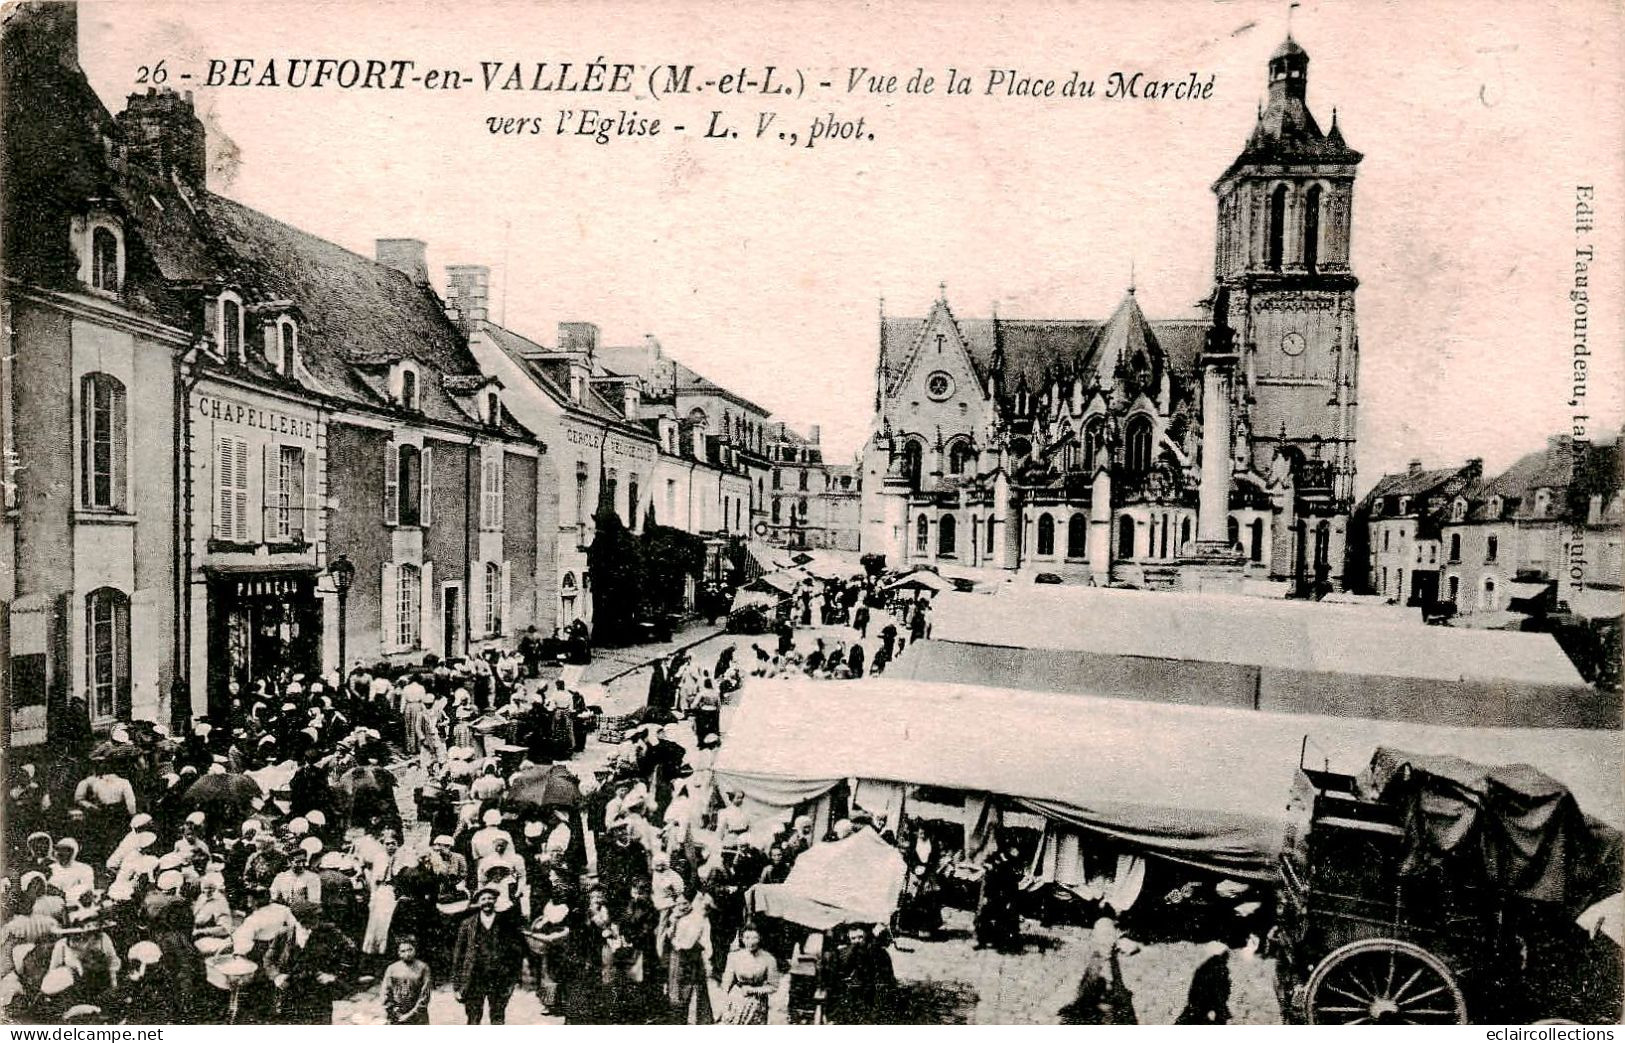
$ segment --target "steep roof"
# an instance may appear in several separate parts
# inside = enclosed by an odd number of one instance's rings
[[[1032,390],[1040,388],[1045,371],[1076,365],[1086,369],[1102,357],[1098,349],[1103,331],[1111,328],[1111,320],[997,319],[957,319],[958,329],[965,340],[980,384],[985,387],[995,346],[1003,349],[1005,356],[1005,385],[1013,389],[1024,379]],[[1209,322],[1200,318],[1147,320],[1140,314],[1137,319],[1125,314],[1110,337],[1122,336],[1124,343],[1154,342],[1160,347],[1172,372],[1187,375],[1194,373]],[[909,352],[927,319],[885,316],[881,327],[883,371],[888,395],[894,390]],[[1109,363],[1101,383],[1109,385],[1112,375]],[[1114,312],[1114,318],[1123,313],[1132,298]],[[1132,313],[1139,313],[1138,303],[1132,302]]]
[[[567,388],[550,373],[547,365],[536,360],[533,356],[548,353],[550,349],[494,322],[486,321],[482,327],[497,346],[548,395],[563,408],[571,412],[585,415],[599,421],[616,425],[642,436],[653,437],[639,422],[629,421],[619,409],[605,399],[589,382],[580,405],[572,402]]]
[[[1409,471],[1383,475],[1367,495],[1367,501],[1371,502],[1390,496],[1420,496],[1442,485],[1461,471],[1460,466],[1441,469]]]
[[[1243,151],[1221,177],[1221,181],[1245,166],[1267,164],[1313,163],[1330,164],[1357,164],[1364,157],[1347,145],[1338,126],[1335,109],[1330,129],[1323,132],[1306,103],[1308,54],[1289,36],[1269,59],[1270,78],[1268,102],[1260,111],[1254,128]],[[1289,70],[1296,75],[1290,79],[1284,74]]]

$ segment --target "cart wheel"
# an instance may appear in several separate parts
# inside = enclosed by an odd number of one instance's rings
[[[1305,988],[1304,1010],[1308,1024],[1467,1024],[1466,1000],[1449,968],[1433,954],[1415,944],[1392,939],[1369,939],[1351,943],[1331,952],[1314,970]]]

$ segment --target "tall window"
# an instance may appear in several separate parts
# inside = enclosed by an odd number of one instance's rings
[[[482,462],[482,496],[481,513],[484,529],[501,529],[503,524],[504,502],[504,477],[501,456],[491,456]]]
[[[110,374],[88,373],[81,382],[81,505],[88,509],[125,510],[127,419],[124,385]]]
[[[291,319],[284,318],[277,324],[277,357],[273,362],[275,367],[281,373],[290,375],[295,372],[297,353],[297,327]]]
[[[1264,550],[1264,523],[1262,519],[1255,519],[1250,526],[1250,559],[1255,562],[1262,562]]]
[[[1490,535],[1487,539],[1485,560],[1489,562],[1496,561],[1498,556],[1498,537]]]
[[[1081,514],[1075,514],[1069,519],[1067,537],[1067,556],[1073,558],[1080,558],[1085,556],[1087,552],[1087,521],[1085,516]]]
[[[402,649],[413,649],[419,647],[421,634],[421,571],[416,565],[404,564],[399,567],[395,609],[396,637],[397,646]]]
[[[92,718],[98,721],[117,716],[129,693],[130,636],[129,631],[129,600],[124,594],[114,588],[103,587],[87,595],[85,610],[86,640],[86,685]]]
[[[229,359],[240,359],[242,350],[242,309],[239,302],[229,297],[222,297],[220,305],[220,340],[225,357]]]
[[[938,530],[938,556],[953,556],[956,552],[956,530],[957,524],[955,516],[946,513],[939,519]]]
[[[117,237],[111,229],[104,227],[96,227],[92,233],[92,285],[94,289],[117,293],[120,288],[119,255],[119,246]]]
[[[778,525],[781,521],[781,502],[778,498],[774,498],[771,502],[771,520],[773,524]]]
[[[399,446],[386,453],[386,507],[393,504],[392,517],[385,520],[404,526],[417,526],[425,523],[425,467],[429,453],[409,444]]]
[[[1461,553],[1461,535],[1458,533],[1453,533],[1450,539],[1450,553],[1449,557],[1450,561],[1459,561]]]
[[[778,468],[774,468],[772,478],[772,488],[777,490],[782,488],[782,471]]]
[[[1123,515],[1119,517],[1118,528],[1118,558],[1123,559],[1131,559],[1134,555],[1135,524],[1132,516]]]
[[[991,515],[987,518],[985,533],[985,553],[989,555],[993,555],[995,548],[995,522]]]
[[[495,562],[487,562],[484,567],[484,633],[491,635],[501,634],[502,630],[502,594],[503,578],[501,565]]]
[[[1282,268],[1287,189],[1285,185],[1278,185],[1271,194],[1269,200],[1269,213],[1267,231],[1267,263],[1270,268],[1277,269]]]
[[[628,491],[628,528],[635,528],[639,523],[638,511],[639,503],[639,483],[636,474],[629,474],[627,481]]]
[[[1053,517],[1047,512],[1040,515],[1037,522],[1037,546],[1036,553],[1040,556],[1049,556],[1055,554],[1055,525]]]
[[[589,496],[589,476],[584,462],[578,464],[575,487],[576,493],[576,522],[578,533],[578,544],[585,544],[586,525],[590,517]]]
[[[305,538],[307,521],[305,517],[306,467],[305,452],[300,446],[276,446],[274,461],[275,471],[267,478],[271,493],[270,515],[266,528],[267,536],[285,540],[296,540]]]
[[[1304,265],[1309,271],[1314,271],[1318,262],[1318,246],[1322,189],[1318,184],[1310,187],[1305,197],[1305,209],[1303,217],[1303,247],[1302,252]]]
[[[1233,547],[1240,543],[1240,531],[1239,524],[1236,518],[1232,517],[1228,521],[1227,530],[1228,542]]]
[[[1150,470],[1152,461],[1152,424],[1150,419],[1142,414],[1131,418],[1127,427],[1125,454],[1126,469],[1133,474],[1144,474]]]
[[[929,519],[923,514],[918,516],[916,524],[916,533],[915,548],[918,553],[925,554],[929,552],[930,544]]]
[[[246,544],[250,538],[249,527],[249,480],[248,443],[242,439],[222,435],[216,441],[215,464],[216,507],[214,523],[215,539]]]
[[[667,479],[665,490],[665,517],[667,525],[676,525],[676,482],[672,479]]]
[[[1092,472],[1102,444],[1103,422],[1098,416],[1085,425],[1083,439],[1082,466]]]
[[[970,472],[974,465],[975,454],[969,442],[961,439],[953,443],[949,455],[949,464],[950,472],[955,475],[962,475]]]
[[[923,444],[916,439],[911,439],[905,443],[903,455],[903,475],[911,489],[918,489],[920,485],[923,454]]]
[[[808,473],[805,469],[798,471],[798,489],[801,491],[808,491]]]
[[[418,386],[418,377],[416,372],[410,369],[404,369],[401,375],[401,403],[404,408],[414,410],[418,408],[419,399]]]

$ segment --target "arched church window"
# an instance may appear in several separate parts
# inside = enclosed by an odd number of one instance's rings
[[[1282,266],[1284,239],[1287,189],[1285,185],[1278,185],[1271,193],[1269,201],[1269,214],[1267,226],[1267,253],[1266,258],[1268,267],[1279,270]]]
[[[1118,558],[1123,559],[1131,559],[1134,555],[1134,546],[1135,526],[1134,519],[1126,514],[1119,517],[1118,528]]]
[[[949,457],[949,464],[950,472],[955,475],[961,475],[969,473],[974,469],[974,462],[975,454],[968,441],[961,439],[955,441],[950,448]]]
[[[957,524],[955,516],[946,513],[938,521],[938,556],[953,556],[956,552],[956,530]]]
[[[918,490],[922,473],[923,445],[919,440],[911,439],[905,443],[903,454],[903,475],[911,490]]]
[[[1322,190],[1318,184],[1310,187],[1305,197],[1305,206],[1303,218],[1303,241],[1302,254],[1305,267],[1312,272],[1316,269],[1318,261],[1318,246]]]
[[[1067,543],[1067,556],[1071,558],[1080,558],[1085,556],[1087,552],[1087,518],[1081,514],[1074,514],[1068,522]]]
[[[1152,423],[1149,417],[1142,414],[1132,418],[1127,426],[1125,441],[1125,464],[1128,472],[1134,474],[1144,474],[1150,470],[1152,461]]]
[[[1101,447],[1103,432],[1103,420],[1097,416],[1086,424],[1083,434],[1082,465],[1092,471]]]
[[[1047,512],[1040,515],[1037,522],[1037,548],[1036,553],[1040,556],[1049,556],[1055,553],[1055,525],[1053,517]]]
[[[929,521],[927,516],[923,514],[917,517],[916,530],[916,550],[920,553],[928,553],[930,544],[929,539]]]
[[[1240,533],[1239,524],[1236,518],[1232,517],[1228,520],[1227,531],[1227,536],[1229,544],[1233,546],[1239,543],[1240,537]]]

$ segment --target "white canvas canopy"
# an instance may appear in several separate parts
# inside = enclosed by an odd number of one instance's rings
[[[1460,728],[1036,693],[967,685],[929,685],[881,677],[853,682],[766,680],[752,684],[733,720],[714,767],[718,782],[771,809],[788,809],[817,798],[841,781],[853,778],[933,785],[1018,799],[1030,810],[1125,841],[1148,853],[1241,876],[1272,878],[1287,798],[1306,738],[1310,765],[1353,774],[1366,767],[1378,745],[1422,753],[1449,753],[1486,765],[1528,763],[1570,786],[1583,811],[1616,825],[1623,822],[1621,733],[1614,731]]]
[[[898,662],[897,669],[918,680],[979,683],[1165,701],[1459,725],[1480,724],[1516,727],[1613,727],[1619,725],[1619,701],[1590,689],[1551,635],[1466,630],[1375,618],[1364,608],[1217,595],[1069,587],[1006,586],[987,597],[946,593],[933,602],[933,641]]]
[[[863,829],[839,841],[816,844],[799,856],[783,884],[759,884],[746,895],[750,910],[819,930],[826,930],[842,923],[887,924],[896,910],[907,870],[900,853],[871,830]]]

